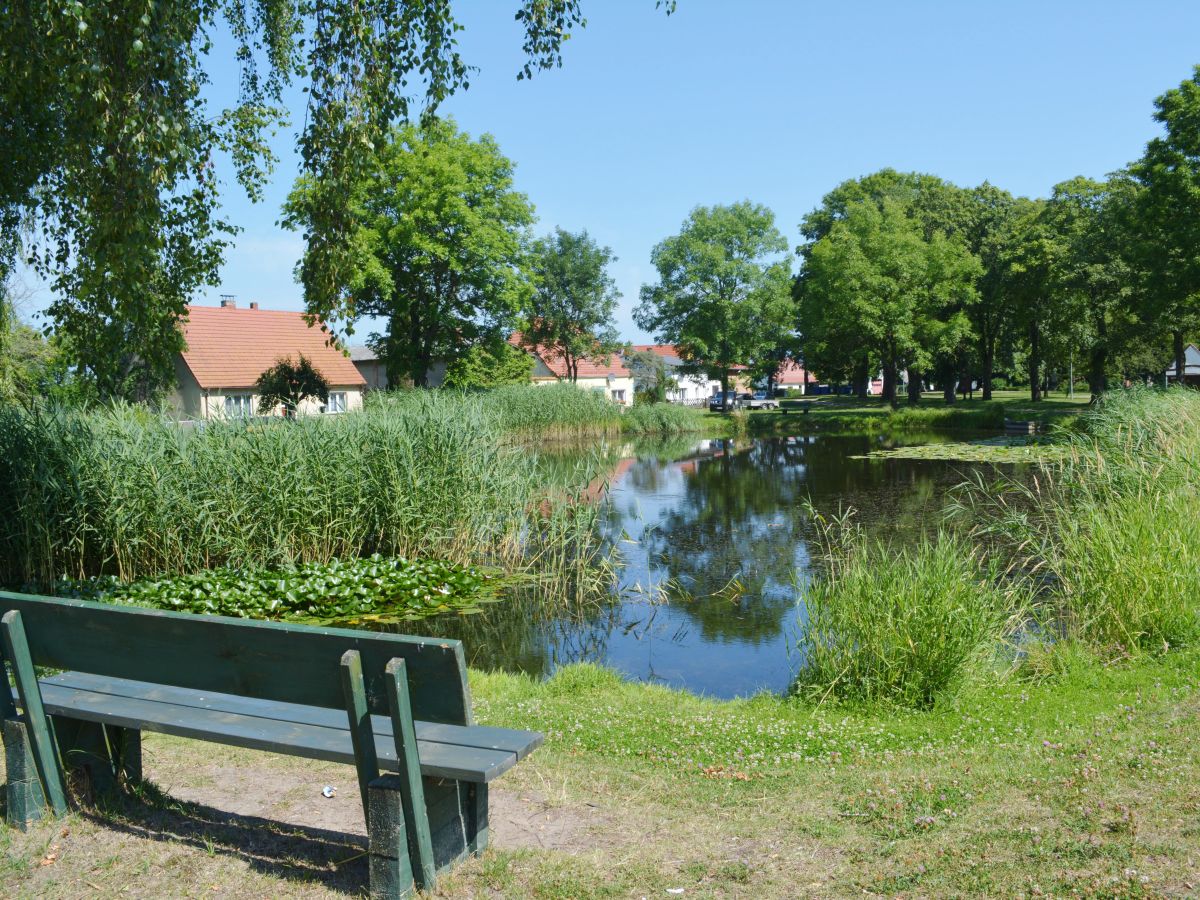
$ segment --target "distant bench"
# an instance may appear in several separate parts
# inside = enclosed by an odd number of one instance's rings
[[[803,414],[808,414],[813,405],[811,400],[780,400],[780,409],[785,415],[792,410],[798,410]]]
[[[141,777],[142,730],[355,765],[367,823],[371,896],[404,897],[416,888],[433,889],[437,874],[486,847],[488,836],[488,784],[541,744],[539,733],[473,725],[462,645],[455,641],[187,614],[0,592],[0,619],[4,656],[17,691],[0,690],[7,769],[8,822],[22,828],[49,809],[59,816],[67,811],[66,771],[86,779],[95,792]],[[66,671],[38,680],[34,666]]]

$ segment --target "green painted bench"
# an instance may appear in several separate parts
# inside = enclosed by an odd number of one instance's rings
[[[488,844],[488,784],[542,743],[539,733],[473,725],[463,650],[458,641],[195,615],[0,592],[0,629],[4,658],[17,690],[0,690],[7,772],[8,822],[23,827],[46,812],[66,813],[68,772],[95,793],[141,777],[141,732],[150,731],[355,765],[367,824],[371,895],[402,898],[415,888],[432,889],[438,874]],[[61,671],[38,680],[34,666]]]

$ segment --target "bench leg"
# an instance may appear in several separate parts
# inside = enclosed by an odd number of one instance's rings
[[[24,830],[32,823],[42,818],[46,809],[46,802],[36,767],[25,723],[18,718],[6,718],[2,724],[2,729],[6,766],[6,817],[8,825]]]
[[[472,783],[466,785],[472,815],[468,821],[468,848],[471,854],[476,856],[481,855],[488,845],[489,840],[488,817],[488,785],[484,783]]]
[[[139,731],[53,715],[54,729],[68,774],[80,784],[80,794],[93,800],[116,791],[121,784],[141,778],[141,743]]]
[[[414,882],[404,810],[401,777],[388,774],[371,781],[368,787],[368,837],[370,896],[376,900],[394,900],[413,896]]]

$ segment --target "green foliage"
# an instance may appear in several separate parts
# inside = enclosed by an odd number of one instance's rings
[[[621,345],[613,317],[620,294],[607,270],[616,259],[610,248],[600,246],[584,231],[575,235],[560,228],[553,235],[536,241],[531,249],[532,271],[536,281],[521,339],[528,348],[539,348],[561,357],[565,366],[567,381],[576,382],[579,360],[587,358],[605,359],[619,350]]]
[[[856,533],[831,550],[828,574],[814,582],[804,597],[806,619],[801,638],[803,661],[796,684],[809,697],[891,703],[923,709],[950,695],[964,680],[991,662],[1014,609],[1014,599],[994,584],[994,573],[984,571],[965,543],[941,533],[913,548],[893,548]]]
[[[627,350],[622,357],[634,380],[636,387],[636,398],[638,402],[663,403],[667,400],[667,392],[675,387],[675,381],[671,376],[665,360],[660,356],[652,351]]]
[[[519,437],[577,436],[604,433],[620,429],[622,407],[609,399],[603,391],[584,390],[569,384],[502,386],[480,396],[500,431]]]
[[[252,199],[259,200],[273,163],[266,136],[290,124],[284,97],[300,81],[307,103],[298,137],[302,168],[314,188],[306,203],[303,281],[310,310],[335,326],[355,302],[347,292],[364,251],[350,209],[390,128],[421,104],[427,114],[468,80],[470,68],[459,54],[452,0],[338,0],[316,4],[302,0],[213,3],[170,0],[149,4],[127,0],[75,0],[64,3],[17,2],[0,15],[0,115],[11,143],[0,177],[0,282],[20,251],[54,287],[51,320],[67,335],[73,362],[102,398],[142,399],[162,391],[172,380],[174,355],[183,345],[177,322],[196,287],[216,281],[223,253],[237,227],[219,214],[218,184],[228,179],[212,162],[227,156],[237,181]],[[562,44],[584,21],[579,0],[516,0],[526,59],[519,76],[560,65]],[[235,106],[219,110],[204,99],[211,72],[232,66],[241,71]],[[226,59],[212,58],[215,32],[232,36],[233,53]]]
[[[1200,494],[1200,394],[1175,387],[1169,391],[1142,389],[1106,393],[1103,402],[1082,416],[1078,432],[1069,435],[1071,452],[1064,461],[1059,490],[1045,506],[1046,515],[1034,544],[1057,583],[1058,610],[1074,637],[1107,653],[1159,652],[1200,639],[1200,593],[1200,537],[1194,525]]]
[[[452,611],[462,613],[478,611],[478,603],[489,598],[482,593],[495,577],[478,568],[433,560],[415,561],[375,554],[368,557],[303,564],[291,569],[239,568],[221,567],[193,574],[126,583],[110,577],[93,579],[67,587],[65,593],[91,599],[185,612],[253,618],[352,623],[394,621],[411,621]]]
[[[624,412],[621,424],[625,432],[637,434],[654,434],[669,435],[703,431],[706,427],[705,413],[700,409],[667,403],[655,403],[653,404],[638,404]]]
[[[728,206],[696,207],[686,219],[679,234],[658,243],[651,255],[659,276],[659,284],[643,286],[634,317],[640,327],[655,333],[660,341],[675,345],[688,368],[720,379],[725,390],[734,365],[752,365],[785,343],[794,325],[794,311],[790,296],[790,263],[779,256],[787,251],[787,242],[775,226],[773,213],[768,208],[745,201]]]
[[[1149,142],[1141,159],[1131,166],[1132,175],[1146,189],[1139,195],[1134,222],[1135,241],[1131,249],[1140,260],[1148,284],[1140,314],[1160,333],[1173,336],[1173,357],[1182,371],[1185,334],[1194,332],[1200,324],[1200,312],[1194,298],[1200,290],[1200,262],[1193,251],[1200,241],[1200,143],[1197,139],[1196,121],[1200,113],[1200,66],[1196,66],[1191,78],[1155,99],[1155,119],[1164,126],[1164,133]]]
[[[964,310],[976,301],[975,282],[981,272],[977,258],[958,241],[937,230],[927,234],[921,224],[900,201],[887,196],[880,202],[858,201],[847,206],[843,216],[832,223],[827,234],[805,250],[806,262],[799,292],[801,329],[806,341],[806,354],[816,361],[831,362],[849,374],[856,364],[855,353],[867,360],[861,372],[868,375],[872,358],[883,366],[885,398],[894,402],[898,372],[904,368],[923,373],[941,356],[954,356],[970,336],[970,322]]]
[[[1055,611],[1065,616],[1068,633],[1107,654],[1161,652],[1195,643],[1200,636],[1200,535],[1195,528],[1198,493],[1194,490],[1161,491],[1148,487],[1146,491],[1097,501],[1092,497],[1055,511],[1056,551],[1049,558],[1049,567],[1056,579],[1056,595],[1061,605]]]
[[[482,344],[474,346],[448,364],[443,384],[447,388],[478,389],[507,385],[528,385],[534,368],[534,360],[531,355],[503,341],[494,341],[490,344]]]
[[[431,120],[419,125],[403,125],[394,130],[379,151],[376,162],[355,185],[352,198],[351,268],[339,288],[355,298],[349,312],[385,318],[388,330],[370,341],[385,363],[393,384],[408,376],[417,387],[427,386],[429,367],[438,359],[452,360],[501,331],[529,301],[531,290],[523,241],[525,230],[535,219],[528,197],[513,188],[513,166],[489,134],[474,140],[449,120]],[[312,178],[301,178],[287,203],[284,220],[292,227],[311,229],[321,208],[324,186]],[[325,248],[310,243],[303,266],[316,266]]]
[[[258,403],[259,413],[270,414],[278,407],[283,406],[285,417],[294,418],[301,404],[307,399],[319,399],[323,403],[328,402],[329,384],[326,378],[318,371],[309,358],[300,353],[298,360],[294,362],[289,358],[279,359],[276,364],[262,373],[257,380],[255,386],[259,396]]]

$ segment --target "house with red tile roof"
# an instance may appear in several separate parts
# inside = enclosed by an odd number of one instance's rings
[[[680,370],[684,363],[677,348],[671,345],[636,344],[631,346],[632,350],[653,353],[662,359],[666,366],[669,375],[676,383],[676,388],[667,392],[667,401],[689,405],[703,405],[708,399],[721,390],[720,381],[701,374],[683,374]]]
[[[582,358],[577,361],[576,386],[582,389],[602,392],[611,400],[625,406],[632,405],[634,397],[634,383],[632,375],[618,353],[606,357]],[[509,337],[509,343],[524,350],[533,356],[535,363],[531,381],[536,385],[569,382],[567,364],[562,356],[539,346],[530,347],[522,343],[521,333],[515,333]]]
[[[260,375],[285,357],[295,362],[301,354],[309,359],[331,386],[327,405],[315,399],[301,404],[299,413],[335,413],[360,408],[366,383],[362,375],[338,345],[329,343],[330,333],[320,324],[310,326],[301,312],[259,309],[257,302],[239,310],[234,299],[222,299],[220,307],[188,306],[182,326],[187,348],[176,359],[176,389],[171,402],[181,417],[195,419],[283,414],[281,409],[260,410],[255,385]]]

